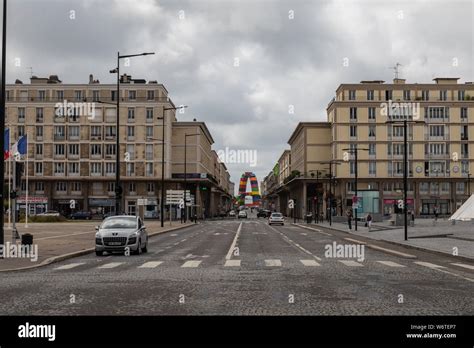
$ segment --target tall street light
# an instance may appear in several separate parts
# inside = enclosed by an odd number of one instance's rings
[[[0,161],[0,181],[2,184],[2,188],[0,194],[0,245],[4,245],[4,197],[3,195],[4,191],[4,187],[5,173],[4,175],[5,161],[3,153],[5,146],[4,142],[5,124],[6,80],[6,22],[7,4],[7,0],[3,0],[3,14],[2,37],[2,46],[1,81],[0,114],[0,148],[2,149],[2,153]],[[11,207],[9,207],[9,208],[11,212]]]
[[[117,51],[117,68],[110,70],[110,73],[117,73],[116,98],[116,157],[116,168],[115,191],[115,214],[118,215],[120,214],[120,206],[122,195],[123,190],[120,184],[120,144],[119,140],[120,132],[120,59],[135,57],[139,56],[154,55],[154,52],[147,52],[139,54],[125,55],[121,55]]]
[[[185,139],[184,158],[184,207],[184,223],[188,222],[187,221],[187,197],[186,193],[187,179],[187,139],[188,137],[200,135],[200,133],[186,134],[185,132]]]
[[[164,193],[165,181],[164,177],[165,171],[165,162],[164,158],[165,140],[165,118],[166,114],[165,112],[169,110],[175,110],[187,108],[186,104],[178,107],[164,108],[163,111],[163,116],[157,118],[158,120],[162,119],[162,149],[161,182],[161,190],[160,209],[160,213],[161,227],[164,227],[164,203],[165,197]],[[171,210],[170,213],[171,215]]]
[[[333,175],[333,163],[335,166],[341,164],[341,162],[337,160],[332,160],[328,161],[322,161],[317,163],[324,164],[328,164],[329,166],[329,203],[330,201],[329,208],[329,221],[331,227],[332,225],[332,187],[333,179],[336,179]]]
[[[357,208],[359,203],[358,200],[358,152],[361,151],[369,151],[369,149],[363,148],[358,148],[358,144],[354,144],[356,145],[352,148],[347,148],[342,151],[346,151],[351,154],[354,154],[355,163],[354,178],[355,178],[354,183],[355,188],[354,186],[356,200],[357,204],[355,209],[354,210],[355,231],[357,231],[357,220],[358,208]]]

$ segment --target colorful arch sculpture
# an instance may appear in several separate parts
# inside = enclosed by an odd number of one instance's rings
[[[259,206],[261,202],[261,196],[259,190],[258,182],[256,177],[254,173],[250,172],[246,172],[242,174],[240,181],[239,190],[238,201],[239,205],[252,206]],[[252,196],[252,204],[245,204],[245,196]],[[251,192],[246,192],[247,183],[250,178]]]

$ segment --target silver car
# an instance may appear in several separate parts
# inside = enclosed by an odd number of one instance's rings
[[[140,217],[123,215],[107,217],[101,224],[102,225],[96,227],[95,246],[96,256],[102,256],[104,251],[111,252],[125,252],[127,247],[131,254],[139,254],[142,252],[147,252],[148,240],[148,235],[145,227]]]
[[[272,213],[270,216],[268,221],[269,225],[275,224],[279,224],[284,225],[284,218],[282,214],[280,213]]]

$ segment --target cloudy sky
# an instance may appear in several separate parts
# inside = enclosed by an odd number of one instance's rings
[[[176,105],[185,104],[189,107],[179,120],[197,119],[206,122],[215,140],[214,150],[257,150],[257,165],[251,168],[248,163],[227,164],[236,187],[243,171],[254,171],[260,181],[269,172],[287,145],[287,141],[299,121],[326,121],[325,109],[339,84],[372,79],[392,80],[394,63],[401,62],[401,77],[410,82],[431,82],[433,77],[461,77],[461,82],[474,81],[472,62],[474,57],[474,6],[472,0],[417,0],[401,1],[353,0],[333,1],[299,0],[274,1],[266,0],[167,0],[9,0],[8,49],[8,83],[18,78],[27,81],[32,67],[35,75],[42,76],[57,74],[64,83],[86,83],[91,73],[103,83],[114,83],[114,77],[107,72],[115,65],[116,51],[126,54],[152,50],[158,53],[154,56],[137,58],[131,61],[131,67],[121,69],[134,77],[156,80],[165,85]]]

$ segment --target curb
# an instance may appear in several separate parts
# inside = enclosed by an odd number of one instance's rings
[[[90,249],[85,249],[78,251],[73,252],[52,257],[44,260],[40,263],[35,265],[19,268],[15,268],[0,270],[0,273],[5,272],[10,272],[25,271],[46,266],[55,263],[60,262],[72,258],[81,256],[86,255],[95,251],[95,248],[88,248]],[[195,224],[188,224],[183,226],[178,226],[167,230],[155,232],[148,235],[149,238],[157,235],[178,230],[197,225]]]
[[[364,236],[363,236],[345,231],[330,227],[324,227],[325,228],[337,231],[353,236],[357,236],[365,238],[376,241],[380,241],[388,243],[399,246],[401,246],[421,251],[428,252],[445,256],[448,256],[467,261],[472,262],[474,262],[474,257],[460,256],[455,256],[449,253],[437,250],[430,249],[396,242],[382,239],[377,239]],[[315,225],[319,227],[321,226],[317,225]]]

